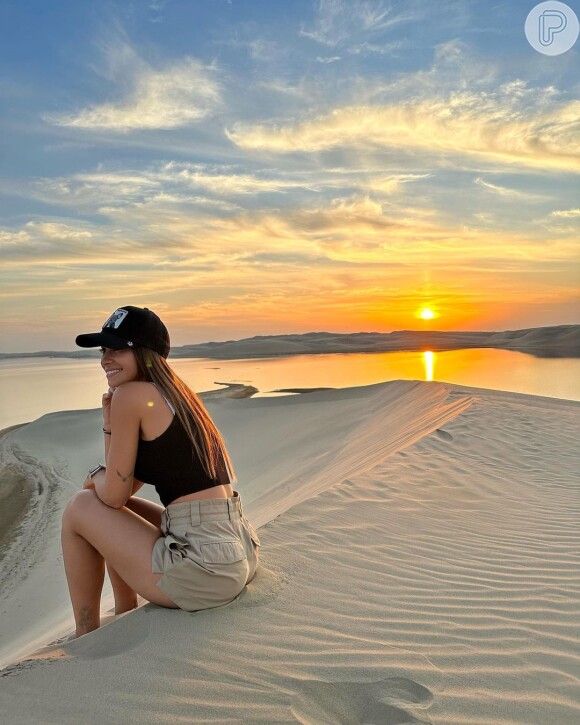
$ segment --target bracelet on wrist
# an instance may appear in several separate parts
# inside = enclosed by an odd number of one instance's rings
[[[101,470],[106,470],[106,466],[102,464],[100,464],[88,472],[88,477],[92,479],[93,475],[94,475]]]

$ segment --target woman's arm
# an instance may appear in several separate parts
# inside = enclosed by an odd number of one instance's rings
[[[139,383],[126,383],[115,390],[111,400],[110,413],[110,425],[111,435],[104,434],[109,440],[105,445],[107,469],[94,476],[96,494],[106,504],[114,508],[122,508],[133,493],[135,483],[133,474],[136,460],[143,403]]]
[[[104,452],[105,467],[108,460],[110,445],[111,435],[113,434],[105,432],[106,430],[110,430],[110,416],[104,423],[103,429],[104,441]],[[144,483],[134,478],[133,481],[134,481],[131,495],[134,495],[144,484]],[[92,486],[88,485],[85,485],[85,488],[94,488],[94,483]]]
[[[91,489],[95,490],[95,480],[94,480],[97,476],[102,475],[104,481],[106,473],[102,470],[97,474],[95,474],[94,478],[87,477],[83,485],[83,489]],[[131,494],[134,495],[144,484],[144,483],[134,478],[133,488]]]
[[[104,459],[105,461],[105,465],[107,465],[108,457],[109,453],[110,445],[111,434],[103,432],[104,438],[105,455]]]

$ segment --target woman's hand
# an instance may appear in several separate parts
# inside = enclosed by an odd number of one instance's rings
[[[93,480],[89,477],[88,478],[88,475],[83,484],[83,490],[88,489],[95,489],[95,484]]]
[[[110,429],[110,411],[111,401],[116,388],[109,386],[109,389],[107,393],[103,394],[102,399],[103,419],[105,428]]]

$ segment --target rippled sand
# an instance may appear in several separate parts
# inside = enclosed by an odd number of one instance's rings
[[[146,605],[81,638],[49,647],[1,672],[0,689],[9,722],[242,723],[368,724],[433,723],[448,725],[576,725],[580,720],[580,656],[577,639],[580,620],[580,487],[577,442],[580,430],[580,403],[438,383],[396,381],[373,386],[313,392],[299,396],[221,401],[209,409],[228,439],[248,517],[258,523],[262,546],[262,568],[238,600],[225,607],[192,614]]]

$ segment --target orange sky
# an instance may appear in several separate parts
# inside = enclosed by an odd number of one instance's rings
[[[5,211],[0,221],[0,300],[3,328],[0,352],[73,349],[76,333],[98,329],[114,309],[127,303],[152,308],[168,323],[175,344],[309,331],[498,330],[577,323],[580,315],[580,211],[578,200],[580,137],[576,47],[556,57],[541,56],[524,40],[522,8],[501,4],[503,34],[488,17],[486,3],[474,3],[458,11],[457,3],[413,4],[395,11],[383,3],[338,2],[287,5],[285,13],[249,3],[228,8],[227,23],[215,2],[202,16],[195,4],[160,8],[157,21],[141,6],[129,15],[64,3],[42,17],[50,26],[51,46],[39,45],[36,58],[22,58],[17,31],[1,51],[14,69],[13,79],[1,88],[12,107],[5,130],[0,189]],[[75,35],[64,21],[65,7],[75,18]],[[433,321],[418,317],[423,305],[435,311]],[[27,20],[29,32],[40,32],[41,18]],[[57,52],[64,42],[70,53]]]

